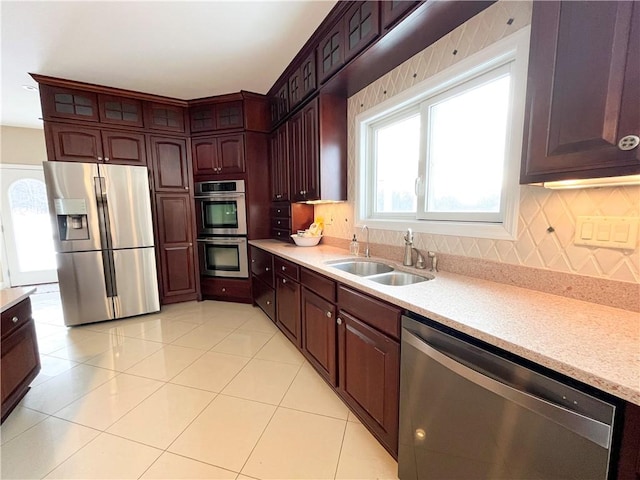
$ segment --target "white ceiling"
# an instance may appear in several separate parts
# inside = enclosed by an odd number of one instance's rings
[[[35,128],[42,128],[39,95],[25,90],[21,85],[37,85],[27,73],[34,73],[156,94],[182,99],[191,99],[246,90],[265,94],[333,6],[335,1],[117,1],[2,1],[0,5],[1,27],[1,124]]]

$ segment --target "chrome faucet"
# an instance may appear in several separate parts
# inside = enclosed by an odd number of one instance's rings
[[[415,264],[415,268],[420,269],[425,269],[426,267],[425,260],[422,254],[415,248],[413,248],[417,255],[416,263]]]
[[[435,252],[433,252],[429,251],[428,253],[427,251],[427,255],[431,260],[431,266],[430,271],[437,272],[437,257]]]
[[[362,226],[362,232],[366,231],[366,246],[364,252],[364,257],[366,258],[370,258],[370,253],[369,234],[369,229],[367,225]]]
[[[413,264],[412,260],[413,242],[413,231],[409,228],[406,235],[404,236],[405,248],[403,263],[404,266],[412,266]]]

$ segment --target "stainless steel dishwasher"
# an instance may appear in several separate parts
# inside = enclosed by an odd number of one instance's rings
[[[608,474],[615,406],[428,325],[429,320],[402,317],[402,335],[399,451],[399,480],[424,479],[606,479]]]

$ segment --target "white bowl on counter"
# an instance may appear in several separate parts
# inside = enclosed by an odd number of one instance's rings
[[[297,234],[290,235],[294,241],[297,246],[302,246],[306,247],[315,246],[321,241],[322,236],[301,236]]]

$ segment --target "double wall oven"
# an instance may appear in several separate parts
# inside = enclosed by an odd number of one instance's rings
[[[244,180],[231,180],[229,181],[218,181],[196,182],[195,187],[195,197],[198,222],[198,245],[201,275],[219,277],[248,278],[247,228],[246,215],[245,188]]]

